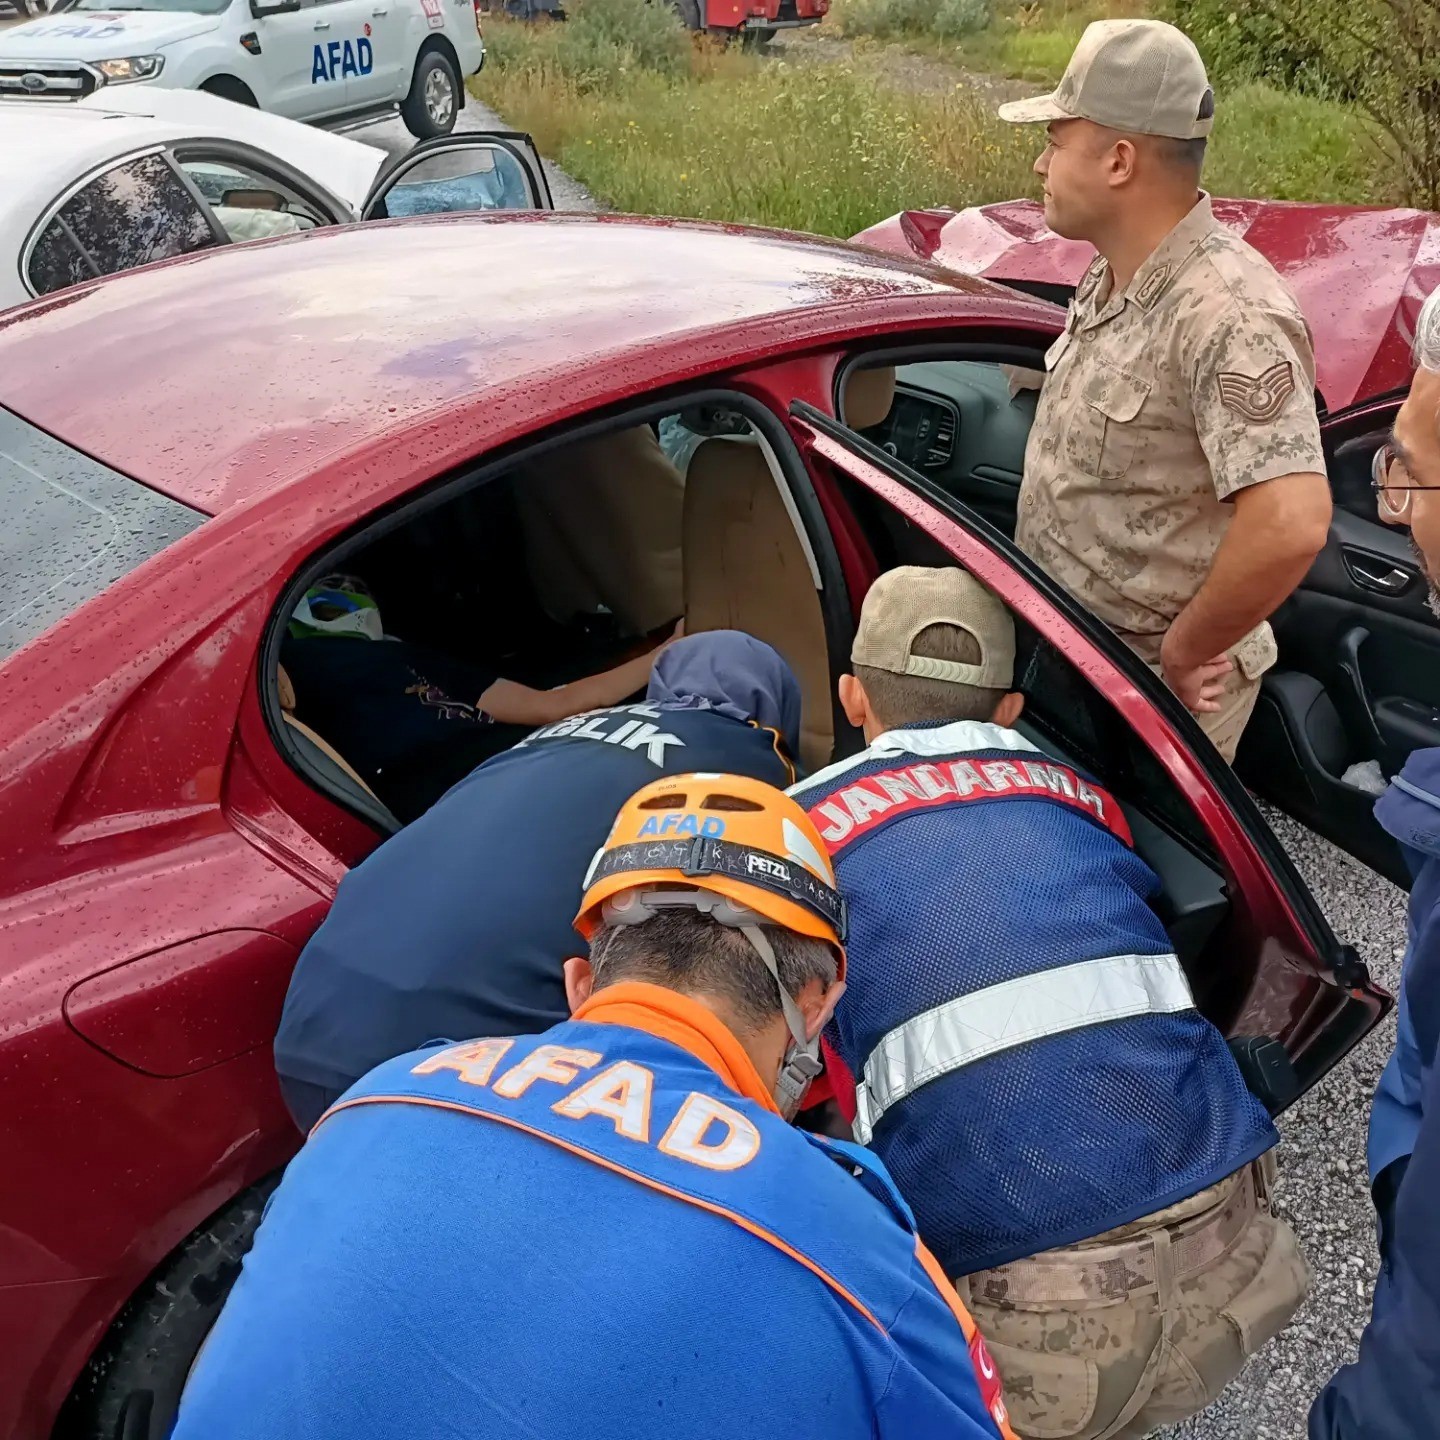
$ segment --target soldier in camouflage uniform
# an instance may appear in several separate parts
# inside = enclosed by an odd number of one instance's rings
[[[1054,94],[1001,106],[1002,119],[1048,124],[1049,144],[1034,167],[1044,180],[1046,221],[1061,236],[1093,242],[1099,253],[1079,285],[1063,334],[1050,350],[1021,486],[1017,543],[1157,670],[1196,717],[1226,759],[1231,760],[1276,650],[1267,618],[1294,589],[1325,542],[1331,509],[1314,398],[1314,357],[1307,326],[1291,293],[1266,260],[1215,220],[1198,182],[1215,103],[1198,52],[1182,32],[1159,22],[1126,20],[1091,24]]]

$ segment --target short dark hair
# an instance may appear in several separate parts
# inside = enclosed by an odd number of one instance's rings
[[[1177,139],[1166,137],[1155,137],[1157,152],[1164,163],[1170,168],[1191,172],[1197,177],[1202,172],[1207,150],[1207,138],[1202,136],[1194,139]]]
[[[599,926],[590,942],[595,990],[627,980],[646,981],[686,994],[708,994],[725,1001],[746,1038],[782,1013],[775,982],[755,948],[741,930],[715,922],[692,908],[662,909],[655,917],[639,925]],[[812,979],[828,988],[837,976],[837,957],[828,943],[770,924],[761,927],[773,948],[781,981],[792,998]]]
[[[899,673],[856,664],[854,673],[864,688],[872,713],[888,730],[922,722],[975,720],[988,722],[1005,690]],[[916,656],[976,665],[983,660],[979,644],[969,632],[957,626],[942,623],[929,625],[917,634],[909,650]]]

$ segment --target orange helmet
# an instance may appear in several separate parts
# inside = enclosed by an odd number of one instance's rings
[[[715,918],[729,924],[770,923],[829,943],[836,952],[839,979],[844,977],[847,915],[824,842],[803,809],[783,792],[763,782],[742,776],[698,773],[665,778],[647,785],[626,801],[585,879],[585,893],[574,925],[588,941],[610,911],[617,919],[634,905],[644,906],[642,892],[669,889],[704,892],[731,903],[714,909]]]

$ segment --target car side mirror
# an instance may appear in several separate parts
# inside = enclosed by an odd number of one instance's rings
[[[296,12],[301,8],[300,0],[249,0],[249,6],[252,17],[256,19],[262,19],[270,16]]]

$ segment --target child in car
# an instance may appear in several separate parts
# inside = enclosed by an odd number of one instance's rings
[[[858,1138],[878,1151],[914,1210],[921,1235],[968,1292],[1007,1389],[1014,1427],[1021,1436],[1138,1436],[1203,1408],[1297,1308],[1308,1276],[1291,1229],[1270,1213],[1268,1153],[1278,1138],[1265,1110],[1249,1093],[1222,1036],[1198,1013],[1174,949],[1149,902],[1158,880],[1132,847],[1128,823],[1115,798],[1091,777],[1048,757],[1016,729],[1025,701],[1012,688],[1016,637],[1006,607],[963,570],[908,567],[885,573],[868,592],[839,701],[869,747],[794,788],[831,849],[851,911],[848,986],[828,1038],[856,1081]]]

